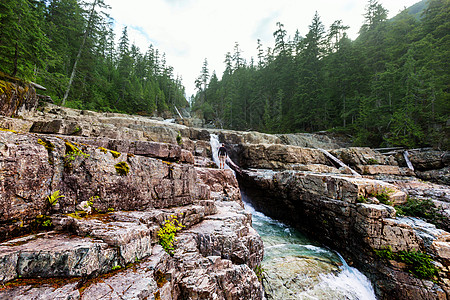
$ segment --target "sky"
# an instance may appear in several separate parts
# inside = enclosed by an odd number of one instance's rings
[[[315,0],[311,1],[293,0],[128,0],[105,0],[111,7],[109,12],[114,21],[116,38],[120,37],[124,26],[127,26],[130,43],[135,43],[144,54],[150,44],[166,54],[167,64],[173,67],[175,76],[180,75],[188,97],[195,93],[195,80],[200,74],[205,59],[206,57],[211,75],[214,70],[220,79],[225,67],[223,62],[227,52],[233,53],[234,46],[238,41],[243,56],[247,61],[256,56],[257,39],[261,40],[264,50],[274,45],[273,33],[276,29],[276,22],[283,23],[288,36],[293,36],[298,28],[300,36],[306,36],[316,10],[326,29],[336,20],[342,20],[344,25],[351,26],[347,33],[351,39],[355,39],[364,19],[363,15],[368,1],[364,0]],[[388,18],[393,17],[402,10],[421,0],[378,0],[380,4],[389,11]]]

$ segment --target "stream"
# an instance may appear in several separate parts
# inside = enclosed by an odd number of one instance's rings
[[[281,299],[285,300],[304,299],[318,299],[377,300],[373,288],[368,278],[356,269],[347,264],[340,254],[309,239],[298,231],[255,210],[250,204],[251,200],[243,193],[242,198],[247,212],[252,212],[252,225],[262,238],[264,245],[264,258],[262,262],[263,277],[263,283],[267,299]],[[217,135],[211,135],[211,146],[213,154],[213,159],[218,165],[217,151],[219,144]]]

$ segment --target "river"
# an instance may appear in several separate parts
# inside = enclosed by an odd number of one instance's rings
[[[250,199],[243,193],[242,196],[246,210],[252,213],[253,228],[257,231],[263,240],[265,252],[262,267],[264,277],[263,282],[267,298],[288,300],[301,299],[318,299],[375,300],[376,298],[373,288],[368,278],[356,269],[347,264],[340,254],[309,239],[298,231],[255,210],[250,204]],[[211,135],[211,144],[213,155],[213,160],[218,164],[217,149],[220,144],[216,135]]]

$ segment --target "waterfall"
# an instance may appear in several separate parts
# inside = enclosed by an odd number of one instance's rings
[[[212,158],[217,167],[219,167],[219,161],[218,154],[218,150],[221,144],[219,141],[218,135],[214,134],[210,134],[210,141],[212,156]],[[227,164],[226,162],[223,169],[231,169]],[[229,159],[229,157],[227,157],[227,162]],[[234,170],[233,173],[234,175]]]

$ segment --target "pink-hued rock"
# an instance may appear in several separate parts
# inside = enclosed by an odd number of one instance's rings
[[[200,168],[196,167],[197,175],[200,182],[210,187],[211,192],[222,199],[226,199],[234,201],[238,201],[241,199],[239,187],[238,183],[234,175],[230,169],[222,169]]]

